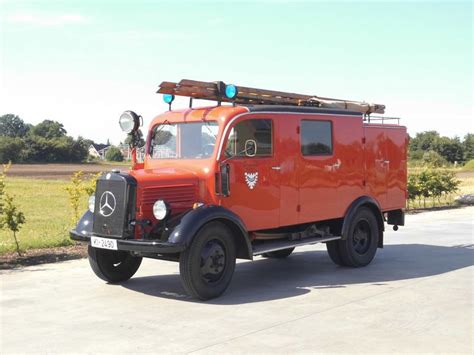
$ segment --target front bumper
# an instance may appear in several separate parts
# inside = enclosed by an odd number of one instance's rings
[[[136,239],[117,239],[117,246],[118,250],[138,252],[164,254],[179,253],[185,249],[185,246],[181,244],[172,243],[161,241],[152,240]],[[71,239],[78,241],[90,243],[91,234],[89,233],[82,234],[75,230],[71,230],[70,235]]]

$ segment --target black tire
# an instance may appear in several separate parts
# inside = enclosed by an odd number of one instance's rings
[[[339,252],[340,257],[343,264],[350,267],[360,267],[368,265],[373,259],[376,253],[380,236],[379,235],[379,226],[375,215],[369,208],[361,207],[355,214],[349,225],[348,234],[344,240],[338,240]]]
[[[128,280],[136,273],[142,261],[142,257],[136,257],[127,252],[102,249],[95,248],[89,245],[88,248],[88,257],[91,268],[98,277],[105,281],[112,283],[116,283]]]
[[[333,240],[335,241],[326,242],[326,246],[330,259],[336,264],[340,266],[346,266],[343,261],[339,250],[339,240]]]
[[[262,254],[263,257],[272,258],[278,258],[280,259],[285,258],[291,255],[295,248],[294,247],[292,248],[284,249],[266,253]]]
[[[234,272],[236,260],[236,252],[233,234],[230,229],[220,222],[211,222],[203,227],[197,234],[189,246],[180,254],[180,272],[182,283],[188,294],[195,298],[206,300],[220,296],[227,288],[231,281]]]

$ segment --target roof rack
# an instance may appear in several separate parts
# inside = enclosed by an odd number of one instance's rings
[[[271,105],[306,106],[327,108],[344,109],[352,111],[360,112],[367,115],[373,113],[383,114],[385,110],[385,105],[349,100],[321,97],[314,95],[307,95],[269,90],[246,87],[242,86],[228,85],[221,81],[213,82],[207,82],[183,79],[178,83],[165,81],[160,84],[157,93],[174,96],[165,101],[170,104],[175,95],[199,99],[217,101],[219,105],[222,102],[228,102],[236,104]]]
[[[391,124],[391,123],[395,124],[393,121],[397,120],[396,124],[398,125],[400,125],[400,118],[398,117],[393,117],[377,116],[369,115],[366,117],[364,117],[364,121],[371,123]]]

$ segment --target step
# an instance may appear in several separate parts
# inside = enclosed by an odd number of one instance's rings
[[[255,256],[274,251],[286,249],[306,245],[310,245],[325,242],[341,239],[341,236],[330,236],[324,237],[316,236],[314,237],[309,237],[298,240],[293,240],[283,239],[263,241],[262,243],[253,246],[253,255]]]

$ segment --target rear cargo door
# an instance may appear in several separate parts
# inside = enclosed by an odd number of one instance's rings
[[[365,145],[365,149],[364,153],[365,157],[366,193],[378,201],[381,208],[385,208],[387,204],[387,186],[389,167],[389,161],[387,157],[387,139],[384,128],[375,126],[364,126]]]
[[[334,132],[334,119],[331,117],[324,116],[305,119],[300,120],[300,160],[298,172],[300,213],[299,216],[299,223],[304,223],[338,217],[341,212],[340,203],[340,199],[337,195],[338,187],[340,184],[340,175],[339,170],[342,166],[342,162],[335,151]]]

